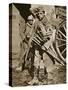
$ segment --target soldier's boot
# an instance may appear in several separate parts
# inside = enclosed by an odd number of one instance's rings
[[[38,69],[36,67],[34,70],[34,75],[33,79],[29,82],[28,83],[28,84],[33,85],[34,84],[38,84],[39,82],[38,77],[37,79],[38,74],[37,76]]]

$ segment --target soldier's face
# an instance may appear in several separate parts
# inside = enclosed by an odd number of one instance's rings
[[[42,12],[38,12],[37,16],[39,20],[42,20],[45,14]]]
[[[31,26],[33,23],[33,19],[29,19],[31,20],[28,20],[28,22]]]

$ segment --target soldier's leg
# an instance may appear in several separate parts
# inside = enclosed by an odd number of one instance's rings
[[[35,50],[35,54],[34,61],[34,75],[33,79],[28,83],[30,84],[34,84],[34,83],[38,84],[38,82],[39,82],[37,77],[38,75],[37,76],[38,72],[38,68],[40,59],[40,55],[38,50]]]
[[[38,78],[37,77],[37,72],[40,60],[40,57],[39,50],[36,49],[35,51],[34,64],[34,77]]]
[[[28,56],[29,56],[29,61],[30,63],[29,68],[29,72],[32,78],[34,77],[34,60],[35,52],[34,48],[31,48],[30,53]]]

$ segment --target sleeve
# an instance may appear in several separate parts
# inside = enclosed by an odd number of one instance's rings
[[[38,31],[42,33],[43,37],[46,35],[46,31],[44,26],[40,21],[37,26]]]

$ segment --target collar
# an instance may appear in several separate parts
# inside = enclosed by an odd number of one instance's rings
[[[33,26],[28,23],[27,24],[27,25],[27,26],[31,27]]]

